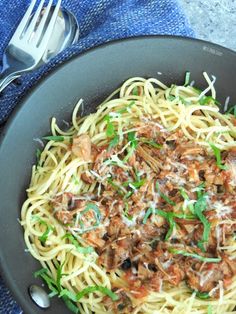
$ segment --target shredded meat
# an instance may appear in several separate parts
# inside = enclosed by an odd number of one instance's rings
[[[82,160],[86,161],[90,161],[91,159],[91,142],[90,137],[86,134],[82,134],[78,136],[73,138],[72,148],[72,152],[78,157]]]

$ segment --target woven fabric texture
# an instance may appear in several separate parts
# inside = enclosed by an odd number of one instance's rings
[[[3,92],[0,96],[0,124],[6,121],[9,116],[22,97],[31,87],[35,85],[40,78],[46,75],[57,66],[69,58],[74,55],[78,55],[82,52],[101,44],[112,40],[143,35],[166,34],[193,37],[194,33],[189,24],[181,8],[176,0],[75,0],[63,0],[62,6],[70,10],[77,17],[80,27],[80,38],[78,43],[68,48],[55,57],[47,64],[33,72],[23,75],[17,83],[10,84]],[[29,4],[30,0],[0,0],[0,60],[2,58],[5,48]],[[23,312],[13,299],[9,291],[5,286],[0,276],[0,314],[18,314]]]

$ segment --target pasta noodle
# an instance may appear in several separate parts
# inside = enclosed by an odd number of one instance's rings
[[[77,118],[83,101],[81,99],[72,113],[72,126],[66,131],[60,129],[54,117],[51,123],[52,135],[43,139],[48,141],[39,157],[38,164],[33,166],[30,187],[27,190],[28,197],[22,206],[21,223],[24,229],[24,240],[31,255],[40,262],[43,268],[38,274],[47,282],[52,295],[59,295],[72,311],[81,313],[188,314],[235,313],[236,280],[226,284],[227,277],[219,278],[214,287],[201,295],[189,278],[186,285],[186,280],[173,281],[165,279],[166,273],[173,271],[173,276],[177,276],[177,266],[174,268],[158,257],[152,275],[162,272],[159,288],[151,288],[153,283],[150,277],[145,281],[128,278],[128,271],[124,268],[124,260],[108,270],[102,256],[105,249],[98,247],[100,227],[103,231],[112,222],[112,216],[103,218],[107,209],[103,199],[109,199],[109,209],[111,215],[113,209],[118,207],[116,196],[124,198],[130,211],[130,204],[134,204],[134,195],[146,187],[146,191],[151,191],[149,205],[140,210],[136,219],[135,213],[131,218],[126,212],[121,222],[126,228],[134,233],[138,223],[144,228],[151,227],[150,221],[160,229],[164,228],[166,239],[161,241],[175,246],[162,252],[181,262],[195,261],[194,254],[203,255],[203,263],[200,262],[201,269],[190,269],[200,278],[200,286],[204,287],[204,280],[199,274],[214,272],[214,264],[208,272],[204,270],[210,258],[216,264],[221,260],[221,268],[224,260],[223,253],[235,264],[236,245],[233,232],[226,231],[228,226],[236,226],[230,203],[215,200],[211,208],[204,208],[203,214],[199,214],[195,205],[201,199],[205,206],[210,206],[205,199],[214,199],[211,183],[208,188],[208,178],[205,170],[206,194],[195,195],[198,192],[184,193],[186,176],[173,177],[176,175],[163,168],[164,163],[185,173],[187,170],[191,182],[190,163],[200,166],[208,156],[211,169],[218,169],[218,177],[227,178],[231,195],[235,198],[236,184],[232,176],[229,184],[230,173],[235,169],[235,161],[227,165],[231,155],[225,156],[223,153],[234,152],[236,146],[236,120],[233,114],[221,114],[215,100],[216,92],[214,88],[215,77],[211,80],[206,73],[203,73],[208,85],[204,91],[199,91],[188,82],[183,86],[167,86],[155,78],[145,79],[137,76],[128,80],[97,108],[97,111],[85,117]],[[195,215],[193,219],[202,233],[208,234],[203,242],[198,241],[199,247],[193,250],[173,240],[178,238],[181,227],[181,220],[189,215]],[[172,155],[166,155],[166,161],[158,161],[157,155],[161,149],[182,138],[187,148],[189,143],[194,143],[192,149],[199,149],[197,156],[192,153],[183,161],[187,153],[184,151],[182,159],[171,160]],[[111,181],[112,170],[117,175],[131,173],[132,163],[143,155],[141,164],[147,163],[136,180],[127,183],[120,181],[117,188],[115,181]],[[201,250],[200,242],[206,245],[211,231],[207,228],[210,224],[218,255],[211,255],[211,251]],[[161,187],[169,188],[168,181],[176,188],[179,188],[177,202],[174,196]],[[148,186],[148,181],[155,177],[159,180],[159,184]],[[133,274],[139,276],[141,266],[132,266]],[[157,176],[160,171],[166,171],[166,181]],[[162,142],[154,142],[155,136],[165,139]],[[213,182],[214,188],[227,185]],[[211,211],[220,219],[211,218]],[[136,265],[130,256],[125,259]],[[112,243],[122,241],[122,235]],[[103,243],[109,245],[105,236]],[[136,254],[136,261],[141,257]],[[192,200],[188,198],[195,193]],[[205,95],[210,91],[212,96]],[[145,134],[149,131],[150,137]],[[233,165],[234,168],[225,168]],[[108,198],[109,193],[114,193]],[[95,241],[92,237],[95,234]]]

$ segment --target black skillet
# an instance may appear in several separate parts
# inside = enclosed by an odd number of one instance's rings
[[[35,162],[35,152],[38,145],[33,139],[49,134],[51,117],[55,116],[60,123],[64,120],[70,121],[70,116],[75,104],[80,98],[84,99],[86,113],[92,112],[99,103],[125,80],[133,76],[156,77],[167,84],[175,83],[180,84],[184,83],[185,72],[190,70],[192,78],[200,88],[204,88],[206,85],[202,75],[203,70],[216,77],[217,99],[223,103],[226,97],[230,95],[230,104],[236,104],[236,53],[222,47],[209,43],[197,40],[176,37],[160,36],[150,36],[113,42],[99,47],[70,60],[61,66],[50,75],[42,80],[25,98],[12,115],[2,135],[0,150],[0,256],[1,272],[18,303],[19,303],[26,314],[38,314],[43,313],[52,314],[69,313],[62,301],[55,298],[51,301],[51,307],[46,310],[39,309],[31,300],[28,293],[28,287],[33,283],[41,284],[40,280],[33,278],[33,272],[41,268],[39,263],[26,252],[23,236],[23,231],[17,220],[20,215],[21,206],[26,196],[25,190],[29,183],[32,164]]]

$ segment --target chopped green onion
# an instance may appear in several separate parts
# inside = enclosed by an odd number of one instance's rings
[[[76,298],[78,302],[82,297],[83,297],[88,294],[93,292],[98,291],[110,297],[112,301],[117,301],[119,298],[119,296],[115,293],[109,289],[105,287],[101,286],[88,286],[78,293],[77,292]]]
[[[197,192],[197,196],[199,199],[202,195],[202,191],[204,191],[205,187],[205,182],[202,183],[195,188],[194,191]]]
[[[75,184],[78,185],[79,183],[79,181],[76,175],[74,174],[73,173],[72,177]]]
[[[130,147],[128,151],[128,153],[123,160],[123,162],[126,162],[132,155],[138,144],[137,137],[136,139],[135,133],[134,131],[127,133],[128,137],[128,142],[130,143]]]
[[[167,99],[168,100],[172,101],[176,99],[176,97],[172,95],[169,95]]]
[[[155,212],[157,214],[161,216],[166,219],[168,223],[170,228],[169,229],[165,237],[165,240],[168,240],[171,236],[176,225],[175,221],[174,220],[174,213],[170,212],[166,212],[162,210],[157,209]]]
[[[209,263],[214,262],[216,263],[221,261],[221,257],[213,258],[209,257],[205,257],[197,254],[195,253],[190,253],[186,251],[174,249],[175,248],[169,248],[169,251],[174,254],[181,255],[188,257],[196,258],[197,259],[203,262],[205,262]]]
[[[134,131],[133,131],[131,132],[130,132],[126,135],[128,135],[128,141],[130,142],[131,146],[133,146],[135,148],[137,147],[138,143],[137,139],[135,135],[136,135]]]
[[[129,215],[128,211],[129,213],[129,206],[127,202],[125,202],[125,208],[124,215],[127,219],[132,220],[133,218],[133,216]]]
[[[46,283],[51,292],[49,295],[51,297],[57,295],[62,298],[68,308],[69,309],[74,313],[79,313],[79,310],[76,304],[72,302],[77,302],[77,300],[75,297],[76,295],[68,290],[69,289],[62,289],[61,283],[61,279],[65,274],[62,273],[62,268],[64,264],[64,262],[61,266],[57,265],[57,276],[56,280],[55,280],[48,275],[48,270],[47,268],[43,268],[38,271],[34,272],[34,277],[41,277]]]
[[[81,211],[81,215],[82,215],[91,210],[91,208],[94,212],[96,220],[96,224],[95,222],[94,226],[98,226],[100,223],[101,217],[101,213],[99,208],[96,204],[92,203],[88,203],[83,211]]]
[[[210,297],[208,292],[201,292],[197,291],[196,296],[201,299],[209,299]]]
[[[232,106],[234,107],[228,108],[230,109],[226,112],[229,113],[234,115],[235,118],[236,116],[236,105]]]
[[[53,228],[51,226],[47,226],[47,228],[45,232],[39,237],[39,239],[44,245],[46,241],[48,237],[48,235],[49,235],[52,230],[53,232]]]
[[[56,281],[47,274],[48,273],[48,269],[47,268],[43,268],[33,273],[35,278],[40,277],[45,281],[48,287],[51,291],[54,294],[52,295],[56,295],[58,294],[58,290],[57,286]]]
[[[119,110],[117,112],[121,114],[124,113],[128,112],[128,109],[132,107],[135,103],[135,101],[131,101],[126,107]]]
[[[189,197],[185,190],[181,187],[179,191],[180,191],[180,193],[184,200],[189,200]]]
[[[114,125],[111,121],[111,119],[109,115],[105,115],[104,118],[104,119],[107,123],[106,136],[108,137],[112,137],[116,135],[116,133]]]
[[[59,292],[62,290],[61,284],[61,280],[63,276],[66,276],[66,274],[62,273],[62,269],[65,263],[65,260],[61,265],[58,263],[56,263],[57,270],[56,274],[57,274],[56,278],[56,282],[57,288]]]
[[[159,144],[152,140],[148,140],[145,138],[139,138],[139,139],[142,143],[147,144],[155,148],[159,149],[163,147],[163,145]]]
[[[198,244],[199,248],[203,251],[205,251],[204,244],[208,243],[210,231],[211,225],[211,224],[204,215],[203,213],[205,210],[207,206],[206,198],[207,194],[201,194],[194,205],[194,212],[195,214],[202,223],[204,228],[203,233],[202,240],[198,242]]]
[[[212,305],[208,305],[207,314],[212,314],[213,313],[212,310]]]
[[[127,181],[122,184],[124,187],[128,187],[128,186],[136,188],[141,188],[139,187],[143,186],[146,181],[146,179],[142,179],[138,181]]]
[[[78,302],[77,301],[76,293],[72,292],[67,289],[62,289],[60,293],[59,297],[67,296],[68,298],[74,302]]]
[[[227,166],[222,164],[221,156],[221,152],[219,148],[214,145],[213,143],[209,143],[209,144],[213,151],[215,156],[216,160],[217,167],[223,170],[227,170],[228,168]]]
[[[155,212],[153,209],[154,208],[148,208],[148,209],[145,214],[142,222],[144,224],[146,224],[147,220],[149,217],[150,216]]]
[[[204,105],[209,104],[210,101],[213,101],[216,105],[220,105],[220,102],[212,97],[213,96],[207,96],[203,95],[199,100],[200,105]]]
[[[189,85],[190,81],[190,73],[188,70],[185,75],[185,81],[184,85],[185,87]]]
[[[129,191],[124,195],[124,199],[126,199],[130,197],[133,193],[133,191]]]
[[[43,139],[50,141],[61,142],[59,141],[64,141],[65,137],[63,136],[45,136],[47,137],[43,137]]]
[[[63,297],[62,295],[62,298],[64,302],[67,307],[71,312],[76,314],[80,313],[79,309],[76,304],[75,304],[70,300],[68,296],[64,295]]]
[[[47,273],[48,271],[48,269],[47,268],[43,268],[39,270],[34,272],[34,277],[36,278],[41,276],[42,275]]]
[[[125,192],[126,194],[126,191],[124,187],[115,182],[110,178],[109,179],[108,177],[107,182],[119,193],[117,194],[124,195]]]
[[[112,140],[110,142],[108,148],[108,150],[112,150],[110,149],[118,145],[119,143],[119,136],[116,134]]]
[[[42,235],[40,237],[39,235],[39,240],[40,240],[42,244],[46,244],[45,243],[51,231],[54,231],[54,227],[53,227],[50,225],[44,220],[39,217],[40,216],[35,215],[33,218],[37,220],[40,224],[45,226],[46,228],[46,229]]]
[[[138,96],[138,87],[136,86],[133,88],[132,95],[137,96]]]
[[[67,233],[61,238],[63,239],[67,239],[76,247],[77,251],[83,254],[88,254],[94,252],[94,251],[93,247],[84,247],[80,246],[77,240],[72,234],[68,233]]]
[[[160,183],[156,182],[156,188],[161,198],[163,199],[169,204],[173,206],[174,206],[177,204],[173,201],[166,195],[160,191],[159,184]]]
[[[187,105],[191,104],[182,97],[180,96],[178,97],[181,102],[185,105]]]

